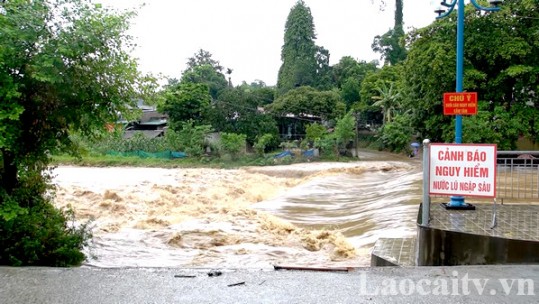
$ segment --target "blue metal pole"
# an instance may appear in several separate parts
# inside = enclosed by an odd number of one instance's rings
[[[465,9],[464,0],[459,0],[458,4],[457,27],[457,43],[456,66],[456,92],[458,93],[463,91],[463,85],[464,53],[464,29]],[[459,144],[462,143],[462,115],[456,115],[455,136],[455,143]]]
[[[457,43],[456,66],[456,92],[458,93],[463,91],[463,79],[464,75],[463,71],[464,67],[464,29],[465,9],[464,0],[458,0],[457,17]],[[455,120],[455,144],[462,144],[462,115],[456,115]],[[465,205],[465,198],[461,196],[454,196],[450,198],[449,206],[454,207],[460,207]]]

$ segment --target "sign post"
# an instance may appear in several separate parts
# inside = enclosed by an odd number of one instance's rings
[[[459,80],[457,80],[457,92],[444,93],[443,103],[444,115],[455,115],[456,118],[455,123],[455,143],[459,145],[462,141],[462,115],[477,115],[477,92],[462,92],[462,79]],[[459,209],[475,209],[470,205],[465,203],[465,197],[456,195],[450,197],[450,202],[446,206],[446,208]],[[462,74],[462,70],[460,74],[457,67],[457,75]],[[457,79],[459,79],[458,75]]]
[[[496,182],[497,146],[492,144],[438,144],[434,143],[430,145],[429,168],[429,194],[434,195],[463,196],[493,198],[496,196]],[[446,204],[446,208],[451,207]]]
[[[443,103],[444,115],[477,115],[477,103],[478,97],[477,92],[462,92],[460,93],[444,93],[443,99]]]

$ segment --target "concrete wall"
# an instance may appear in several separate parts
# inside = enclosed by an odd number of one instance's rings
[[[467,265],[517,264],[535,264],[539,263],[539,242],[511,239],[443,230],[420,226],[418,226],[418,266],[444,266]]]

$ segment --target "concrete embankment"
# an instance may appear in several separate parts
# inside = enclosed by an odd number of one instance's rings
[[[245,270],[226,270],[163,268],[108,269],[87,267],[75,268],[22,268],[0,267],[0,304],[39,303],[242,303],[538,303],[539,283],[539,265],[522,266],[481,266],[400,268],[386,267],[347,269],[338,268],[333,271]]]

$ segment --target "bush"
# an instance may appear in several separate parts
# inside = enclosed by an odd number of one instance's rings
[[[356,135],[355,129],[356,123],[355,118],[350,111],[349,113],[345,115],[345,116],[338,120],[334,131],[334,135],[338,143],[344,147],[346,147],[350,141],[354,139]]]
[[[0,264],[15,266],[67,266],[80,265],[85,258],[82,250],[91,236],[85,224],[75,228],[73,221],[73,213],[60,211],[53,206],[50,201],[50,195],[45,195],[47,187],[47,177],[41,175],[39,171],[25,172],[21,179],[21,185],[10,194],[4,192],[0,196]]]
[[[320,154],[324,156],[334,157],[338,157],[338,147],[337,142],[333,134],[329,134],[320,139],[315,141],[314,145],[315,147],[320,149]]]
[[[263,156],[265,152],[267,147],[273,140],[274,136],[271,134],[265,134],[260,137],[257,136],[257,140],[254,145],[254,148],[256,152],[259,156]]]
[[[326,129],[323,125],[317,123],[313,123],[306,126],[306,140],[312,143],[313,142],[322,138],[327,134],[327,130]]]
[[[246,135],[242,134],[228,133],[221,133],[221,147],[224,152],[229,154],[234,159],[236,159],[238,155],[241,151],[245,149],[246,145]]]
[[[177,132],[178,138],[177,137],[178,142],[182,143],[188,156],[200,156],[204,154],[204,150],[206,143],[206,138],[211,131],[211,125],[201,125],[195,126],[193,121],[183,122],[181,130]]]
[[[382,127],[380,132],[379,137],[383,145],[388,148],[392,151],[396,152],[400,152],[407,149],[412,135],[413,135],[413,130],[407,117],[402,115],[398,115],[392,122],[387,123]]]

